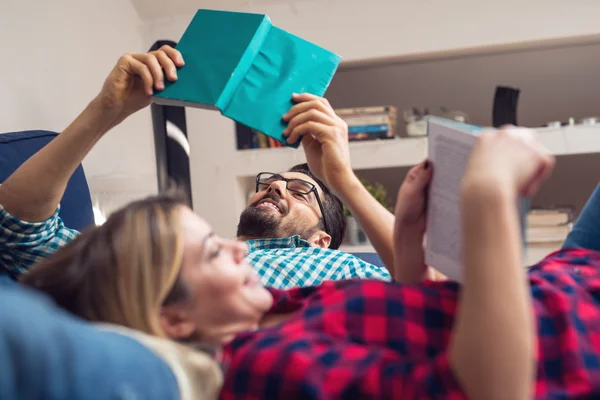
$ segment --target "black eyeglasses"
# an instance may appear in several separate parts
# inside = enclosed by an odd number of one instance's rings
[[[291,192],[304,196],[307,196],[314,193],[316,199],[322,216],[325,232],[329,233],[328,227],[323,209],[322,203],[318,194],[317,186],[307,181],[301,179],[293,178],[292,179],[286,178],[278,174],[266,172],[261,172],[256,177],[256,192],[267,189],[273,182],[280,181],[284,181],[286,184],[286,189]]]

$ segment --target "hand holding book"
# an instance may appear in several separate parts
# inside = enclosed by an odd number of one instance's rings
[[[461,225],[461,200],[464,196],[462,189],[468,184],[480,189],[487,185],[488,189],[510,191],[501,194],[513,199],[514,207],[520,215],[522,233],[525,227],[525,215],[528,204],[528,198],[536,191],[552,169],[553,160],[543,149],[533,131],[513,127],[496,130],[458,123],[430,116],[428,123],[429,160],[434,164],[435,172],[429,188],[426,255],[426,263],[434,266],[452,279],[461,281],[463,277],[464,259],[462,252],[463,229]]]
[[[471,155],[464,181],[467,185],[473,182],[487,182],[494,185],[502,185],[516,196],[532,197],[552,172],[554,164],[554,158],[542,145],[536,133],[530,129],[511,127],[506,127],[496,131],[484,132],[480,135]]]
[[[348,129],[346,123],[337,115],[326,99],[310,94],[294,94],[293,99],[296,104],[283,116],[283,120],[288,123],[288,127],[284,130],[283,135],[290,144],[301,142],[303,146],[308,164],[312,172],[330,188],[335,192],[339,192],[342,187],[347,184],[349,179],[354,179],[354,173],[351,167],[348,140]]]
[[[510,398],[529,398],[534,380],[536,339],[530,287],[524,273],[522,258],[523,253],[521,235],[523,230],[519,220],[519,204],[524,196],[533,196],[552,170],[555,160],[546,152],[533,131],[510,127],[497,130],[482,131],[476,139],[467,161],[460,192],[460,226],[463,272],[459,274],[463,281],[460,302],[451,340],[449,358],[455,374],[462,383],[464,390],[474,397],[489,398],[491,394],[502,393]]]
[[[274,26],[267,15],[200,9],[196,14],[176,47],[186,59],[187,66],[181,70],[177,84],[166,84],[165,90],[155,95],[154,102],[167,105],[197,107],[218,110],[225,116],[266,135],[288,146],[298,147],[286,142],[282,134],[286,126],[281,117],[292,105],[292,93],[310,93],[320,96],[324,94],[341,60],[338,55]]]
[[[445,278],[431,267],[427,267],[425,263],[425,255],[423,246],[427,222],[427,206],[428,188],[433,175],[433,168],[430,161],[427,160],[410,169],[400,187],[395,208],[394,239],[395,246],[394,250],[394,277],[396,281],[407,284],[415,284],[427,280],[441,280]]]
[[[113,125],[119,123],[130,115],[150,104],[152,93],[165,89],[165,80],[172,82],[177,81],[177,67],[181,67],[185,64],[182,56],[177,50],[165,45],[158,50],[147,53],[131,53],[122,56],[106,79],[102,88],[96,99],[101,108],[112,117]]]

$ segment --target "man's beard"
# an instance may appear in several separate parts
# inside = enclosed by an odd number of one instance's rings
[[[280,238],[298,235],[304,240],[308,240],[320,227],[316,226],[309,228],[305,228],[293,221],[283,221],[283,217],[285,217],[289,211],[285,205],[281,202],[281,198],[276,194],[272,193],[268,193],[260,199],[252,204],[241,213],[237,229],[237,237],[256,238]],[[255,207],[264,199],[270,199],[276,202],[282,211],[279,215],[270,210]]]

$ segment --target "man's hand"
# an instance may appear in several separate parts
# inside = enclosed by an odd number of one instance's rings
[[[336,114],[327,100],[310,94],[293,95],[293,100],[298,103],[288,113],[283,116],[283,120],[288,122],[288,127],[284,133],[288,138],[288,143],[294,143],[301,138],[308,165],[312,172],[332,190],[339,199],[346,205],[358,222],[384,263],[393,275],[393,232],[394,216],[370,194],[353,172],[350,161],[347,124]]]
[[[177,67],[184,66],[184,61],[179,51],[169,46],[165,45],[158,50],[147,53],[133,53],[122,56],[105,81],[101,91],[96,99],[98,104],[102,107],[102,111],[107,113],[114,118],[115,125],[137,111],[149,105],[155,89],[163,90],[165,86],[164,80],[177,81]]]
[[[327,100],[310,94],[293,95],[293,100],[298,103],[282,118],[289,124],[283,135],[288,138],[288,143],[294,143],[301,139],[310,170],[332,190],[338,194],[343,185],[347,184],[348,180],[355,177],[351,167],[348,142],[348,128],[346,123],[336,114]]]

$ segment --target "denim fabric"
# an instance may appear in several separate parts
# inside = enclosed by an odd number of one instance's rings
[[[600,251],[600,185],[598,185],[588,200],[581,213],[572,230],[567,237],[562,248],[582,248],[591,250]]]
[[[1,284],[0,289],[0,400],[61,399],[83,399],[87,400],[106,399],[149,399],[166,400],[179,398],[179,391],[175,376],[165,362],[138,341],[123,335],[98,329],[91,324],[78,319],[59,309],[45,297],[16,284]]]

